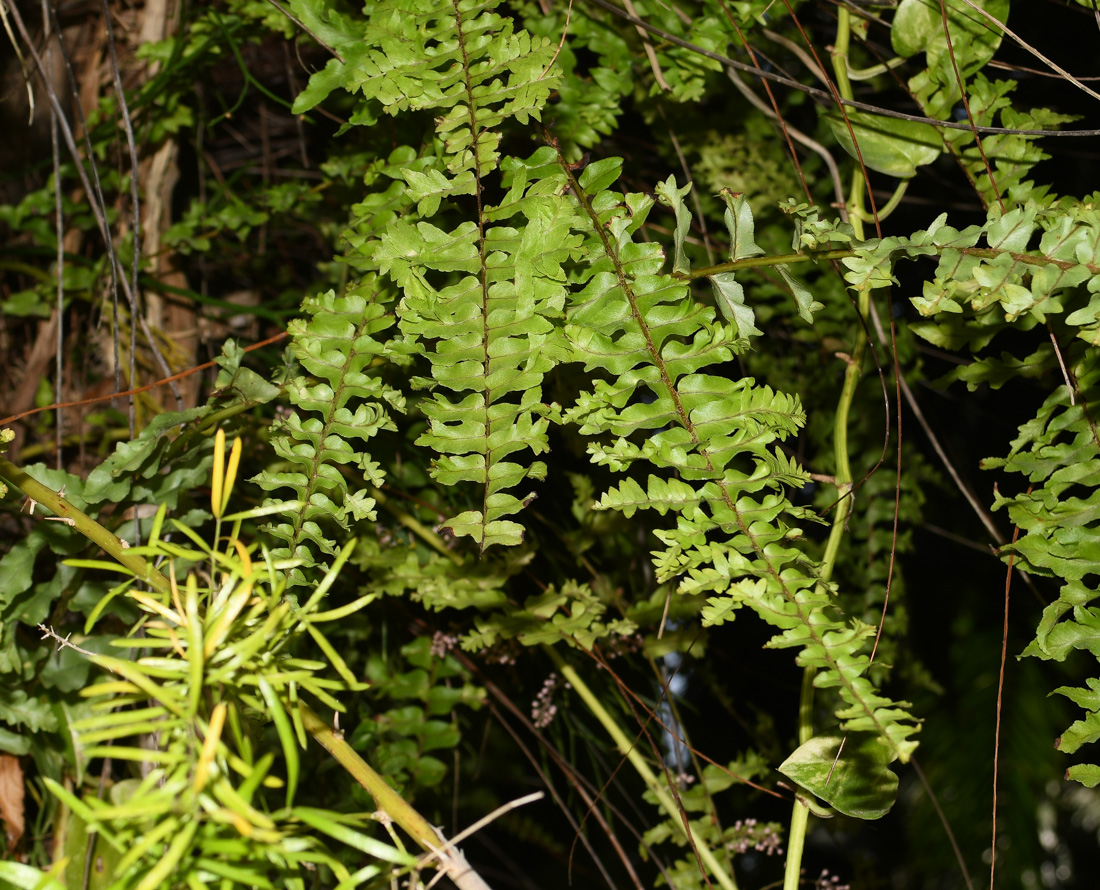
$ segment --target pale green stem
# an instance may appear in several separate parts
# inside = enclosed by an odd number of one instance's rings
[[[580,676],[556,650],[546,645],[545,650],[557,668],[562,677],[582,699],[613,740],[619,750],[628,760],[662,807],[696,851],[700,859],[711,875],[726,890],[737,890],[737,884],[731,870],[720,862],[711,849],[699,838],[695,836],[664,781],[657,777],[644,757]]]
[[[46,507],[57,517],[78,531],[131,571],[137,579],[148,584],[158,591],[169,591],[169,580],[142,557],[127,552],[129,546],[104,527],[70,503],[57,492],[36,480],[4,457],[0,456],[0,474],[23,492],[31,500]]]
[[[352,777],[371,795],[378,807],[410,835],[423,850],[430,850],[441,848],[443,841],[434,827],[385,782],[384,778],[379,774],[344,740],[343,735],[337,732],[309,707],[299,700],[296,704],[306,731],[340,763]],[[288,711],[296,706],[291,703],[284,703]]]
[[[858,249],[834,249],[836,250],[753,257],[706,267],[697,268],[688,273],[673,273],[672,277],[681,280],[693,280],[725,272],[751,268],[779,265],[786,265],[848,258],[859,255]],[[1007,256],[1022,264],[1034,266],[1052,266],[1065,270],[1081,265],[1094,275],[1100,275],[1100,264],[1092,263],[1079,264],[1075,261],[1065,260],[1042,254],[1038,255],[986,247],[952,248],[963,255],[993,260],[1001,256]],[[871,221],[874,217],[864,210],[860,201],[852,205],[859,208],[859,216],[852,221],[862,241],[863,232],[862,221]],[[882,210],[890,209],[900,198],[896,194]],[[881,221],[883,214],[881,210],[877,216]],[[942,248],[932,247],[937,252]]]
[[[820,573],[823,583],[831,579],[851,506],[851,490],[853,481],[848,454],[847,434],[848,418],[860,376],[862,362],[866,351],[867,339],[862,324],[858,327],[856,342],[846,368],[843,385],[834,421],[835,477],[838,499]],[[802,857],[809,820],[809,808],[796,797],[793,807],[788,844],[783,890],[798,890]],[[842,98],[851,99],[853,94],[847,68],[847,55],[850,43],[851,23],[850,12],[842,5],[837,7],[837,36],[832,53],[832,59],[838,91]],[[799,715],[799,742],[803,745],[813,737],[814,669],[807,667],[804,672]],[[856,239],[863,241],[864,193],[865,179],[859,168],[853,171],[848,210]],[[858,294],[858,313],[865,320],[869,309],[869,289],[865,286]]]
[[[894,192],[886,204],[882,207],[877,209],[877,219],[880,221],[888,217],[899,205],[906,192],[910,180],[905,179],[900,181]],[[858,211],[860,221],[865,222],[873,222],[876,217],[860,207]],[[849,209],[850,215],[852,209],[850,205]]]
[[[851,99],[853,94],[848,72],[848,62],[847,58],[850,46],[851,26],[851,13],[844,5],[838,5],[837,10],[837,35],[831,54],[837,89],[842,98]]]
[[[798,888],[801,869],[801,862],[810,813],[809,807],[796,796],[792,813],[785,866],[784,888]],[[812,720],[814,671],[806,670],[803,677],[802,691],[800,699],[799,728],[799,745],[809,742],[813,735]]]
[[[901,57],[893,57],[885,62],[862,69],[853,69],[849,68],[847,73],[850,80],[859,81],[869,80],[903,64],[907,60]]]

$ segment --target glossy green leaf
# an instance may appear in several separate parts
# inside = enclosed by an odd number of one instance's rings
[[[952,51],[960,62],[959,66],[965,76],[984,65],[994,56],[1004,34],[994,22],[1007,23],[1009,12],[1009,0],[973,0],[973,6],[963,0],[946,0],[948,26],[951,42],[950,51],[944,31],[940,0],[901,0],[895,13],[890,31],[893,48],[898,55],[908,58],[920,52],[927,52],[929,68],[950,64],[948,53]],[[987,13],[988,17],[972,7],[974,6]]]
[[[891,809],[897,797],[898,777],[887,767],[892,758],[888,748],[871,735],[856,733],[846,736],[818,736],[800,747],[777,768],[783,774],[842,814],[856,818],[870,820],[881,818]]]
[[[825,117],[835,138],[851,157],[860,158],[868,169],[901,179],[909,179],[916,175],[917,168],[934,162],[944,150],[942,139],[936,129],[928,124],[849,111],[846,124],[844,117],[831,113]],[[857,155],[855,144],[860,148]]]

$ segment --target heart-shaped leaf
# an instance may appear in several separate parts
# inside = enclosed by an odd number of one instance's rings
[[[866,820],[880,819],[890,810],[896,799],[899,777],[888,768],[891,754],[872,734],[854,733],[845,738],[833,735],[816,737],[799,747],[777,770],[842,814]]]
[[[833,113],[825,116],[839,144],[853,157],[861,157],[867,168],[898,178],[907,179],[915,175],[917,167],[931,163],[937,159],[943,150],[943,142],[938,131],[930,125],[918,122],[850,112],[848,118],[859,146],[858,156],[853,145],[852,134],[843,118]]]

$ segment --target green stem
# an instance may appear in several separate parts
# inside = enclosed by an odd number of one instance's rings
[[[900,181],[894,192],[886,204],[877,210],[877,219],[881,221],[889,216],[899,205],[906,192],[910,180],[906,179]],[[861,208],[858,211],[860,222],[873,222],[876,217]],[[850,214],[854,208],[849,207]]]
[[[792,813],[785,866],[784,888],[798,888],[801,870],[801,862],[810,814],[809,807],[796,795]],[[809,742],[813,735],[812,723],[814,671],[807,669],[804,673],[800,700],[799,723],[799,745]]]
[[[668,790],[666,783],[657,777],[634,743],[627,736],[590,688],[573,668],[552,646],[543,647],[564,679],[581,698],[611,737],[621,753],[625,756],[689,843],[695,850],[712,877],[726,890],[737,890],[737,884],[730,868],[719,862],[713,851],[694,835],[686,818]]]
[[[706,267],[701,267],[685,273],[673,273],[673,277],[682,280],[692,280],[720,273],[750,268],[780,265],[786,265],[823,260],[827,261],[855,256],[858,252],[853,249],[837,249],[826,251],[795,253],[782,255],[750,257]]]
[[[826,251],[752,257],[695,269],[688,273],[673,273],[671,277],[685,281],[694,280],[725,272],[751,268],[841,259],[858,256],[859,249],[835,249]],[[1100,275],[1100,263],[1078,263],[1074,260],[1065,260],[1041,254],[1033,254],[986,247],[949,247],[964,255],[994,260],[1003,255],[1007,255],[1017,262],[1033,266],[1043,266],[1052,265],[1064,270],[1081,266],[1093,275]],[[863,238],[862,222],[874,219],[863,207],[863,202],[861,197],[858,203],[848,206],[851,214],[853,206],[858,207],[858,216],[853,214],[852,223],[859,233],[859,240]],[[896,192],[877,216],[881,220],[887,211],[895,207],[901,196]],[[937,252],[948,248],[932,245],[932,249]]]
[[[869,80],[905,63],[906,59],[899,57],[893,57],[885,62],[862,69],[848,69],[848,76],[850,80],[860,81]]]
[[[76,529],[121,564],[127,567],[139,581],[145,582],[158,591],[166,592],[170,589],[168,579],[142,557],[128,552],[128,546],[102,525],[70,503],[57,492],[36,480],[4,457],[0,456],[0,474],[34,501],[46,507],[59,518]]]
[[[384,778],[378,773],[327,723],[300,699],[296,704],[307,732],[341,764],[345,769],[371,796],[377,805],[424,850],[438,849],[444,842],[433,826],[385,782]]]
[[[396,791],[345,741],[343,737],[302,701],[298,700],[295,705],[286,704],[288,708],[296,706],[306,731],[340,763],[347,771],[372,797],[380,810],[411,836],[425,852],[436,854],[440,868],[459,890],[490,890],[489,886],[479,874],[469,866],[463,854],[448,843],[444,836],[438,831]]]
[[[862,321],[866,319],[869,311],[870,291],[865,285],[858,293],[857,307],[861,320],[852,354],[848,361],[834,422],[835,479],[839,498],[820,571],[821,580],[826,583],[831,579],[851,507],[851,489],[853,481],[848,452],[847,430],[850,411],[861,374],[861,367],[866,351],[867,339]],[[787,851],[783,890],[798,890],[804,844],[809,822],[809,808],[796,797],[793,807]],[[850,43],[851,19],[849,10],[842,5],[837,8],[837,36],[832,54],[837,89],[842,98],[851,99],[853,94],[848,73],[847,58]],[[813,736],[814,668],[805,668],[800,699],[799,728],[800,745],[808,742]],[[857,241],[863,241],[865,181],[862,169],[853,170],[848,211]]]

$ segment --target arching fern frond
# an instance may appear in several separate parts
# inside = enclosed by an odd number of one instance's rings
[[[911,737],[916,729],[906,707],[879,694],[865,676],[869,656],[862,651],[875,628],[839,615],[831,591],[797,543],[801,533],[795,522],[812,518],[783,495],[784,486],[803,487],[808,475],[775,444],[797,433],[805,419],[799,399],[756,384],[752,378],[728,379],[725,366],[747,345],[708,308],[694,301],[686,284],[662,271],[666,256],[658,244],[633,240],[655,201],[644,194],[620,195],[608,189],[619,176],[620,161],[612,159],[591,164],[578,178],[570,175],[570,187],[587,222],[584,247],[590,263],[579,270],[579,287],[567,311],[566,335],[588,371],[606,374],[564,414],[566,420],[578,423],[582,434],[601,438],[588,446],[593,460],[621,473],[643,460],[655,469],[644,485],[629,477],[603,494],[599,506],[630,513],[643,508],[676,515],[676,526],[656,532],[664,547],[653,554],[659,582],[680,578],[680,592],[713,594],[703,614],[704,623],[717,624],[732,618],[732,611],[746,605],[782,632],[771,641],[772,647],[799,647],[798,663],[818,669],[814,685],[835,688],[844,706],[836,713],[845,731],[873,731],[894,756],[906,760],[916,746]],[[681,192],[669,182],[657,191],[674,208]],[[688,220],[678,213],[678,241]]]

